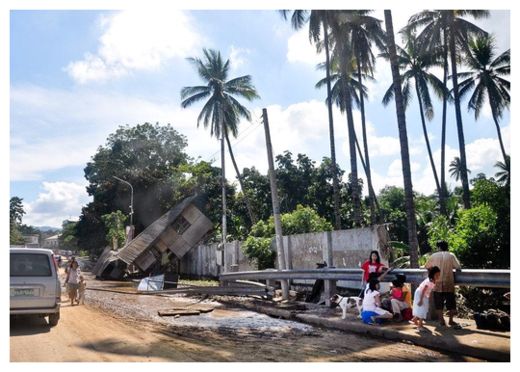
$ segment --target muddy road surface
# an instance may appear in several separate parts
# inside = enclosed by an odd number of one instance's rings
[[[184,325],[180,327],[172,325],[128,319],[89,305],[71,307],[64,303],[60,323],[55,327],[48,327],[45,319],[21,317],[10,322],[10,362],[110,362],[155,361],[168,362],[215,361],[229,362],[294,361],[452,361],[463,361],[468,359],[454,355],[449,355],[407,344],[318,329],[278,332],[237,329],[230,327],[212,329]],[[212,316],[225,318],[233,314],[233,310],[215,309]]]

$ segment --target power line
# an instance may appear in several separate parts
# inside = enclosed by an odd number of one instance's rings
[[[251,124],[247,129],[242,132],[236,137],[234,142],[230,144],[233,146],[233,147],[244,140],[246,138],[251,134],[263,124],[262,120],[262,116],[259,117],[261,118],[256,119],[256,124]],[[216,155],[220,154],[220,149],[219,149],[209,156],[206,160],[208,162]],[[219,159],[217,157],[215,160]]]

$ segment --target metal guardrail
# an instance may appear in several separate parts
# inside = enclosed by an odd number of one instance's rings
[[[328,268],[326,269],[294,270],[274,270],[252,271],[225,273],[219,276],[221,281],[250,280],[279,280],[283,279],[334,280],[361,281],[363,271],[360,269],[340,269]],[[510,270],[490,270],[468,269],[454,271],[455,284],[462,286],[497,288],[510,288]],[[405,274],[407,278],[407,282],[414,283],[420,283],[427,275],[427,269],[394,269],[381,280],[388,283],[394,279],[396,274]]]

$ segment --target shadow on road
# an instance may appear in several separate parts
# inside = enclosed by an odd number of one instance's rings
[[[11,317],[10,322],[10,336],[14,337],[17,336],[23,336],[50,332],[51,328],[45,318],[37,316],[21,315]]]

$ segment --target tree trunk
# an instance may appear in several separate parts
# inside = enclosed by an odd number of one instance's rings
[[[364,156],[365,164],[364,168],[367,180],[369,195],[370,214],[371,218],[371,224],[375,224],[377,218],[375,208],[375,196],[373,192],[370,163],[368,148],[368,144],[366,130],[366,125],[364,104],[364,100],[362,86],[362,81],[361,60],[358,52],[357,63],[358,81],[360,85],[359,89],[360,95],[360,108],[361,114],[362,130],[364,150]]]
[[[407,137],[406,122],[401,86],[401,81],[397,59],[392,20],[392,15],[390,10],[384,10],[387,39],[387,46],[389,51],[393,81],[394,92],[400,143],[401,151],[401,156],[404,186],[407,219],[408,235],[410,251],[410,264],[412,268],[418,268],[418,245],[416,219],[413,192],[408,143]]]
[[[434,177],[435,182],[439,197],[442,192],[437,173],[434,161],[432,154],[429,138],[426,125],[423,108],[422,99],[420,95],[417,81],[415,79],[415,85],[419,106],[422,125],[423,132],[426,144],[430,162]]]
[[[357,160],[355,143],[356,139],[352,110],[351,99],[347,87],[344,87],[346,98],[345,103],[346,109],[348,130],[349,142],[349,148],[351,171],[352,203],[353,201],[353,226],[357,227],[361,226],[361,210],[360,195],[358,181]]]
[[[374,201],[376,212],[375,217],[376,215],[376,222],[374,223],[379,223],[381,222],[380,217],[380,208],[377,197],[371,184],[368,185],[370,191],[374,196]],[[358,140],[356,135],[356,146],[361,163],[366,175],[366,165],[363,156],[361,148]]]
[[[252,224],[255,224],[257,221],[256,217],[253,212],[250,202],[249,198],[244,187],[242,178],[238,167],[234,156],[229,138],[227,133],[226,131],[225,136],[228,147],[228,151],[229,151],[232,162],[235,169],[240,186],[245,199],[246,206],[248,211],[248,214]]]
[[[443,102],[441,132],[441,188],[442,192],[439,196],[440,209],[440,213],[443,215],[448,216],[446,205],[447,191],[446,187],[445,170],[445,156],[446,134],[446,126],[447,104],[448,97],[445,92],[443,95]],[[448,55],[447,34],[446,30],[443,30],[443,41],[444,39],[443,51],[444,65],[443,86],[447,88],[448,72]]]
[[[226,242],[227,234],[227,220],[226,213],[227,209],[226,202],[225,167],[225,157],[224,126],[222,120],[221,125],[221,177],[222,199],[222,225],[221,229],[222,233],[222,241],[223,249]]]
[[[496,127],[499,141],[501,150],[504,160],[504,164],[507,164],[507,156],[503,142],[501,131],[498,121],[496,117],[495,110],[492,106],[492,114]]]
[[[337,173],[337,169],[335,145],[335,141],[333,119],[332,102],[330,98],[331,96],[330,67],[329,47],[328,36],[328,27],[325,19],[323,20],[326,66],[327,96],[328,118],[331,156],[333,179],[333,196],[334,208],[335,230],[340,230],[341,228],[340,206],[339,189],[339,185]]]
[[[471,208],[467,167],[466,158],[465,143],[461,113],[460,104],[460,100],[457,74],[456,53],[455,38],[453,29],[450,29],[450,38],[449,42],[452,76],[452,81],[455,107],[457,128],[459,144],[460,158],[462,171],[461,172],[461,179],[463,191],[463,200],[464,208],[467,209]]]

